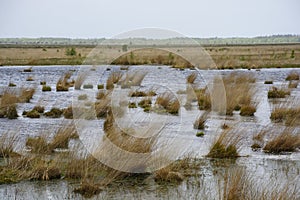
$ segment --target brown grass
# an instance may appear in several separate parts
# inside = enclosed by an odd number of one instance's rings
[[[239,156],[238,152],[241,139],[242,139],[240,135],[234,134],[228,130],[223,130],[223,131],[217,138],[213,143],[207,156],[207,157],[216,158],[235,158]]]
[[[87,72],[82,72],[84,73],[79,73],[77,77],[76,78],[74,86],[75,90],[80,90],[83,83],[86,79],[88,74]]]
[[[196,72],[191,73],[190,75],[188,75],[186,79],[188,84],[193,84],[196,79],[198,75],[198,73]]]
[[[291,72],[290,72],[286,78],[286,81],[299,80],[299,74],[297,72],[293,71]]]
[[[49,143],[49,147],[52,151],[53,150],[57,148],[61,148],[66,149],[68,148],[69,140],[72,139],[78,139],[79,137],[76,130],[75,126],[71,125],[65,125],[58,129],[50,144]]]
[[[231,73],[223,78],[223,81],[226,93],[226,114],[228,115],[232,115],[234,110],[238,110],[242,107],[247,108],[245,109],[251,108],[252,112],[254,109],[252,108],[257,107],[252,103],[252,99],[253,97],[255,92],[253,88],[253,84],[256,80],[250,75],[252,74],[245,74]],[[244,113],[247,114],[249,113]]]
[[[300,108],[297,104],[295,105],[289,105],[286,103],[281,103],[277,105],[272,109],[272,110],[270,118],[272,121],[276,123],[283,122],[288,126],[296,126],[300,124]]]
[[[147,72],[143,71],[131,71],[127,72],[122,80],[120,80],[121,88],[130,88],[132,86],[140,86],[143,80],[147,74]]]
[[[72,76],[71,72],[66,72],[58,81],[56,85],[56,91],[68,91],[69,87],[73,86],[74,85],[74,81],[69,82],[70,77]]]
[[[6,158],[9,157],[13,157],[17,155],[18,155],[14,150],[15,147],[17,143],[19,138],[18,138],[17,134],[9,132],[4,132],[0,137],[0,157]]]
[[[272,87],[272,89],[268,91],[268,96],[269,100],[271,98],[285,98],[286,95],[290,95],[290,90],[282,87],[283,88]]]
[[[211,97],[209,93],[207,86],[206,88],[202,89],[195,89],[195,91],[194,91],[196,95],[198,103],[198,106],[200,110],[210,110],[211,108]],[[189,92],[186,93],[189,94]]]
[[[269,141],[267,143],[264,147],[263,150],[269,153],[280,154],[278,153],[285,152],[291,152],[297,150],[295,149],[300,147],[300,135],[298,134],[293,134],[293,129],[286,128],[277,136],[273,138]]]
[[[171,93],[167,92],[160,94],[157,98],[155,104],[159,106],[165,110],[167,112],[174,115],[178,114],[180,107],[180,103],[178,99]]]
[[[205,123],[208,117],[209,112],[208,114],[208,112],[204,112],[201,116],[198,117],[194,123],[194,129],[196,129],[200,130],[205,128]]]

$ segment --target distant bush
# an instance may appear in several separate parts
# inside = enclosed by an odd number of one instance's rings
[[[51,91],[51,87],[46,85],[43,85],[42,90],[43,92],[50,91]]]
[[[42,81],[41,80],[40,85],[46,85],[46,81]]]
[[[82,88],[87,89],[93,89],[93,85],[91,84],[86,84],[82,86],[84,87]]]
[[[267,80],[263,83],[266,84],[273,84],[273,81],[269,81]]]
[[[71,48],[67,48],[65,54],[68,56],[76,56],[77,53],[75,48],[73,47]]]
[[[197,132],[196,136],[199,137],[203,137],[205,135],[204,132]]]
[[[11,82],[10,82],[8,86],[11,87],[15,87],[17,85],[15,84]]]
[[[98,87],[96,88],[100,89],[104,89],[104,84],[100,84],[96,86]]]

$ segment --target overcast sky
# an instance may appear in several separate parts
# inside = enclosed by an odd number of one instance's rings
[[[0,37],[60,37],[83,38],[110,38],[120,33],[134,29],[149,27],[153,27],[178,31],[184,35],[195,37],[248,37],[278,34],[300,34],[300,0],[218,0],[186,0],[182,1],[172,0],[61,0],[0,0]]]

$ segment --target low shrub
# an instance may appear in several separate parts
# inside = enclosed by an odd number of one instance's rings
[[[40,85],[46,85],[46,81],[42,81],[41,80]]]
[[[51,87],[46,85],[43,85],[42,90],[44,92],[51,91]]]

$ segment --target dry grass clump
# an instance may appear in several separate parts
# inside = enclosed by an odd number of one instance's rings
[[[254,114],[256,111],[256,107],[252,105],[244,105],[246,106],[242,106],[240,111],[240,115],[243,116],[254,116]]]
[[[32,72],[32,67],[28,68],[27,68],[22,71],[24,72]]]
[[[101,118],[106,117],[109,110],[111,106],[111,98],[110,93],[100,92],[97,95],[97,99],[100,99],[100,101],[97,101],[95,104],[95,110],[97,118]]]
[[[286,103],[281,103],[272,110],[270,118],[272,121],[276,123],[283,122],[288,126],[293,126],[300,125],[300,107],[296,105],[297,106],[291,106],[284,104]]]
[[[72,139],[78,139],[79,137],[76,130],[74,126],[69,124],[66,124],[57,130],[53,138],[49,143],[45,135],[36,137],[31,137],[27,138],[26,142],[26,146],[30,148],[32,153],[44,154],[48,154],[52,153],[55,149],[59,148],[66,149],[68,148],[69,140]]]
[[[105,99],[107,94],[105,91],[99,91],[96,96],[97,101],[98,100]]]
[[[279,135],[273,138],[267,142],[263,149],[266,152],[271,153],[278,154],[282,152],[290,152],[294,151],[298,148],[300,148],[300,135],[296,133],[297,134],[293,134],[293,129],[285,128]]]
[[[234,110],[240,110],[241,107],[244,107],[246,109],[255,107],[252,103],[251,101],[253,97],[255,92],[253,88],[253,83],[255,83],[255,78],[252,77],[251,74],[245,74],[231,73],[223,78],[223,81],[226,93],[226,114],[228,115],[232,115]]]
[[[131,102],[128,104],[128,108],[137,108],[137,106],[135,102]]]
[[[56,85],[56,91],[68,91],[69,87],[73,86],[74,85],[74,81],[69,82],[68,80],[69,80],[72,74],[70,73],[72,72],[68,72],[64,74],[65,75],[61,77],[58,81]]]
[[[69,106],[69,107],[63,110],[63,116],[67,119],[73,119],[73,110],[72,106]]]
[[[272,87],[272,89],[268,91],[268,98],[285,98],[286,95],[290,95],[290,91],[287,89],[282,88]]]
[[[130,94],[128,95],[131,97],[143,97],[148,96],[146,92],[142,91],[135,91]]]
[[[207,157],[216,158],[235,158],[239,156],[238,152],[239,146],[238,146],[241,140],[241,136],[229,132],[229,130],[224,130],[218,137],[214,142],[210,149],[209,153],[208,153]]]
[[[195,89],[194,91],[196,95],[199,109],[202,110],[210,110],[211,108],[211,98],[207,87],[203,89]]]
[[[32,118],[40,118],[40,113],[36,110],[32,110],[28,112],[23,113],[27,116],[25,117]]]
[[[293,88],[297,88],[299,83],[299,81],[290,81],[288,85],[288,88],[292,89]]]
[[[42,90],[44,92],[51,91],[51,87],[46,85],[43,85]]]
[[[180,103],[178,99],[172,93],[166,92],[161,94],[157,97],[155,104],[162,108],[167,112],[174,115],[178,114],[180,107]]]
[[[198,73],[196,72],[191,73],[190,75],[188,75],[186,79],[188,84],[193,84],[196,79],[198,75]]]
[[[22,88],[20,94],[18,98],[19,98],[19,102],[22,103],[29,103],[33,96],[35,92],[35,89],[33,88]]]
[[[138,104],[141,108],[145,108],[150,106],[151,107],[152,102],[150,98],[143,98]]]
[[[75,90],[80,90],[82,85],[86,79],[88,74],[87,72],[82,72],[84,73],[80,73],[77,77],[75,81],[75,82],[74,86]]]
[[[45,153],[49,153],[52,151],[49,148],[47,141],[45,136],[40,136],[38,137],[31,137],[27,138],[26,143],[25,145],[30,148],[32,153],[39,153],[43,154]]]
[[[4,118],[6,117],[10,119],[16,119],[18,116],[16,108],[16,103],[18,103],[19,99],[16,94],[15,94],[11,91],[7,90],[6,92],[5,90],[1,97],[0,102],[0,118]]]
[[[57,108],[53,107],[55,108],[50,108],[52,109],[44,114],[46,117],[55,118],[60,118],[62,116],[63,112],[61,109]]]
[[[14,149],[19,139],[15,133],[8,132],[4,132],[0,137],[0,157],[4,158],[18,156],[19,154],[14,151]]]
[[[121,79],[123,75],[121,71],[113,71],[109,76],[106,82],[106,89],[109,90],[113,89],[114,88],[114,84],[117,84]]]
[[[293,71],[291,72],[290,72],[286,78],[286,81],[299,80],[299,74],[297,72]]]
[[[70,125],[66,125],[58,129],[54,137],[49,145],[49,147],[52,151],[53,150],[57,148],[67,149],[68,148],[69,140],[72,139],[78,139],[79,137],[76,130],[75,126]]]
[[[132,86],[140,86],[147,73],[148,72],[142,71],[133,71],[131,72],[127,72],[122,80],[120,80],[121,88],[130,88]]]
[[[90,198],[95,195],[99,194],[101,192],[101,188],[96,184],[86,180],[82,181],[84,182],[81,182],[80,186],[74,189],[75,194],[76,193],[79,193],[80,194],[86,198]]]
[[[208,114],[210,113],[206,112],[204,113],[196,119],[196,122],[195,120],[193,127],[194,125],[194,129],[203,130],[205,127],[205,123],[208,117]]]

